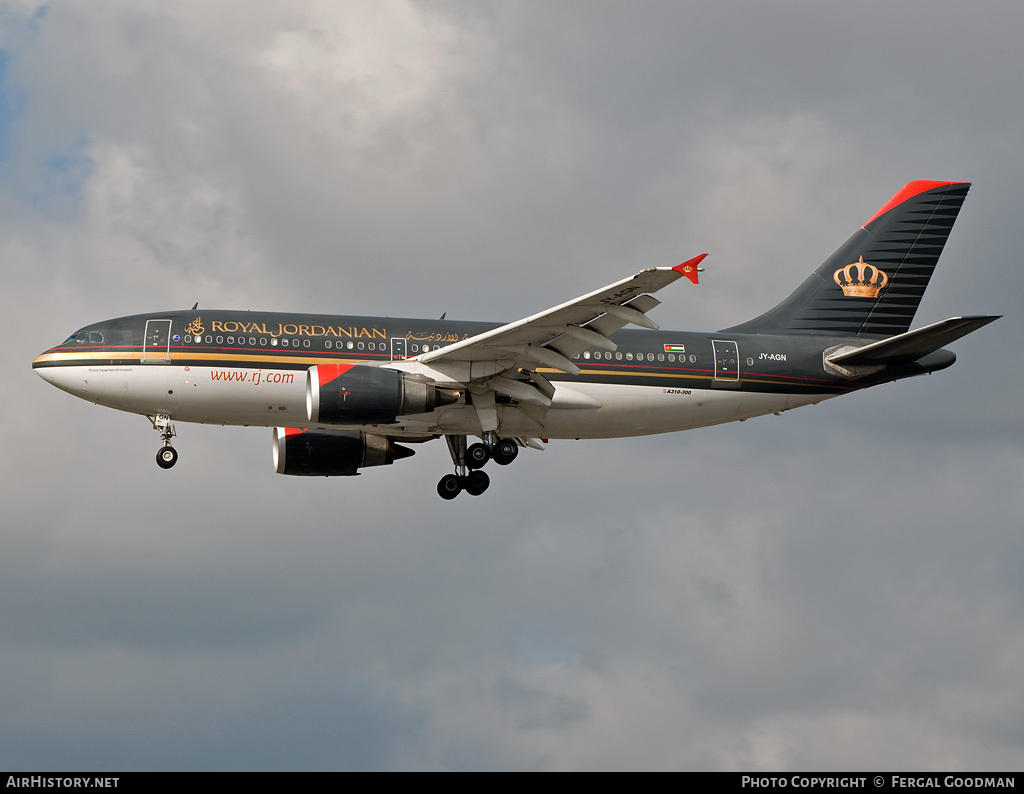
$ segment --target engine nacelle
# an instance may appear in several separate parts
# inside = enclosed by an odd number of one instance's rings
[[[433,381],[421,375],[412,375],[395,370],[361,364],[328,364],[312,366],[307,372],[307,416],[310,422],[330,424],[385,424],[395,422],[398,416],[431,412],[438,406],[458,401],[458,393],[439,389]]]
[[[359,431],[329,430],[305,430],[294,428],[275,427],[273,455],[276,472],[280,474],[312,476],[349,476],[357,474],[357,469],[382,465],[390,465],[396,460],[414,455],[414,450],[396,444],[388,439],[363,433]]]

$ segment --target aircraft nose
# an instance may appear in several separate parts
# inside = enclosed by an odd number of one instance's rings
[[[83,381],[77,367],[60,366],[58,362],[62,359],[61,353],[55,353],[52,348],[34,358],[32,364],[34,372],[47,382],[62,390],[78,395],[83,391]]]
[[[33,359],[32,364],[33,369],[37,374],[41,374],[42,370],[50,368],[48,367],[53,358],[51,348],[38,355]]]
[[[48,382],[56,385],[56,378],[57,368],[54,364],[54,357],[51,348],[33,359],[32,366],[35,373]]]

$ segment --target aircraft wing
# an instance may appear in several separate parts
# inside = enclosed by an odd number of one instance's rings
[[[590,346],[612,351],[617,347],[608,336],[629,323],[652,329],[659,328],[645,313],[661,303],[650,294],[683,277],[697,283],[698,264],[708,255],[703,254],[675,267],[651,268],[568,302],[531,316],[441,348],[416,356],[412,360],[434,367],[448,363],[463,362],[510,362],[502,370],[518,367],[532,371],[539,363],[573,375],[580,371],[570,360]],[[469,378],[473,381],[489,378],[488,367],[475,367],[481,375]]]

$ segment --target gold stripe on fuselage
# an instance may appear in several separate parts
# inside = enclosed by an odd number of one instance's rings
[[[260,363],[264,362],[281,363],[317,364],[358,362],[366,359],[360,359],[302,355],[298,356],[259,354],[197,353],[174,352],[169,355],[172,362],[190,363],[194,361],[222,361]],[[66,361],[95,361],[102,360],[117,361],[134,360],[143,361],[141,352],[136,351],[114,352],[88,352],[51,353],[43,354],[34,359],[33,364]],[[144,362],[157,364],[167,361],[167,356],[149,355]]]
[[[238,353],[206,353],[197,351],[193,353],[173,352],[169,355],[172,362],[186,363],[218,361],[256,364],[281,363],[301,364],[310,366],[318,364],[361,363],[375,359],[362,358],[297,355],[244,354]],[[109,361],[142,360],[142,352],[135,351],[113,352],[101,351],[87,352],[45,353],[34,359],[34,364],[54,362],[111,360]],[[631,368],[627,370],[583,369],[581,375],[588,377],[599,376],[622,378],[632,377],[700,381],[713,381],[713,376],[643,370]],[[740,379],[741,383],[783,386],[792,385],[794,380],[816,382],[822,385],[841,386],[809,378],[777,379],[747,376]],[[539,373],[559,375],[561,371],[553,368],[537,368]],[[153,357],[146,360],[156,365],[162,361],[166,361],[166,357]]]

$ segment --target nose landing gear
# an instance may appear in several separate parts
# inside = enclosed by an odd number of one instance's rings
[[[172,447],[168,445],[159,449],[156,456],[157,463],[161,468],[168,469],[174,466],[177,461],[178,455],[177,451]]]
[[[473,496],[482,495],[490,485],[490,477],[480,469],[492,458],[498,465],[507,465],[515,459],[518,453],[518,444],[512,439],[495,439],[496,434],[490,434],[483,443],[476,443],[466,448],[466,436],[458,435],[449,435],[445,437],[456,471],[443,477],[437,485],[438,494],[444,499],[451,500],[464,491]]]
[[[154,427],[159,433],[163,443],[156,456],[156,462],[161,469],[169,469],[174,466],[178,458],[178,453],[171,445],[171,439],[176,436],[176,432],[171,422],[170,416],[165,414],[159,414],[154,417],[150,417]]]

